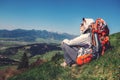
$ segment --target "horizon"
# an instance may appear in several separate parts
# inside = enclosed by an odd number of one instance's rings
[[[55,31],[43,30],[31,29],[21,29],[17,28],[19,29],[11,29],[13,30],[5,29],[0,29],[1,30],[5,30],[9,31],[20,30],[33,31],[31,30],[40,31],[45,31],[54,33],[61,34],[66,34],[74,36],[79,36],[75,34],[72,34],[64,32],[59,32]]]
[[[32,29],[23,29],[17,28],[19,29],[11,29],[13,30],[5,29],[0,29],[1,30],[6,30],[10,31],[17,30],[27,30],[31,31],[29,30],[41,31],[46,31],[55,33],[62,34],[67,34],[71,35],[78,36],[77,34],[73,34],[65,32],[60,32],[54,31],[44,30]],[[110,33],[110,35],[113,34],[118,33],[120,32],[116,32],[114,33]]]
[[[75,35],[79,35],[79,26],[81,22],[83,17],[88,18],[92,18],[95,20],[100,17],[101,18],[103,18],[106,22],[107,23],[110,30],[110,34],[120,32],[120,26],[119,28],[120,22],[119,24],[120,19],[120,15],[119,17],[120,11],[120,1],[118,0],[100,0],[102,1],[94,0],[90,1],[92,2],[85,0],[45,0],[1,0],[0,3],[0,29],[4,29],[11,30],[18,29],[33,30],[31,29],[38,30],[45,30],[53,32],[64,33],[72,34]]]

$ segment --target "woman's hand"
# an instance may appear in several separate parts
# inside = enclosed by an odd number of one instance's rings
[[[68,39],[64,39],[61,43],[62,44],[67,43],[65,44],[69,43],[69,40]]]

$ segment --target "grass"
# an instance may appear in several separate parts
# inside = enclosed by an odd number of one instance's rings
[[[43,55],[36,56],[32,58],[31,59],[31,60],[35,60],[37,58],[45,59],[48,61],[41,65],[33,68],[28,69],[27,71],[21,74],[10,78],[9,80],[119,80],[120,78],[120,61],[119,63],[120,55],[120,43],[119,41],[120,33],[112,35],[111,36],[111,43],[114,48],[105,52],[104,56],[101,56],[98,60],[94,60],[87,64],[81,65],[83,66],[72,67],[68,67],[64,68],[60,66],[60,63],[63,62],[63,52],[61,51],[55,51],[47,53]]]
[[[35,41],[37,42],[44,43],[60,43],[60,41],[59,40],[49,39],[38,38],[37,37]]]
[[[29,59],[30,63],[34,62],[39,58],[46,61],[50,61],[52,58],[52,57],[56,55],[56,53],[64,54],[63,53],[62,51],[51,51],[49,52],[48,52],[42,55],[38,55],[34,56],[31,58],[30,57],[30,61]]]
[[[19,41],[14,38],[0,38],[0,40],[1,48],[2,46],[5,47],[18,46],[28,44],[30,42],[20,41]]]

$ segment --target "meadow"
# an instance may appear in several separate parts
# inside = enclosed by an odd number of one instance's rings
[[[120,61],[119,63],[120,55],[120,33],[117,33],[110,36],[110,37],[112,48],[112,50],[110,50],[106,51],[104,55],[99,58],[99,59],[91,61],[91,62],[80,66],[72,67],[66,67],[64,68],[60,66],[60,63],[63,62],[63,51],[54,51],[47,53],[43,55],[37,55],[31,58],[30,60],[33,61],[38,58],[45,60],[47,62],[45,62],[41,65],[35,66],[37,67],[30,68],[26,71],[20,74],[14,76],[8,79],[9,80],[119,80],[120,78]]]

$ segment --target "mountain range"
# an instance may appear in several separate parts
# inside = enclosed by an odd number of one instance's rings
[[[60,41],[66,38],[70,39],[76,36],[65,33],[62,33],[52,32],[45,30],[33,30],[35,29],[31,30],[17,29],[14,30],[0,30],[0,38],[10,38],[14,40],[18,40],[21,41],[19,40],[24,41],[36,41],[37,38],[47,39],[54,40],[59,40]]]

